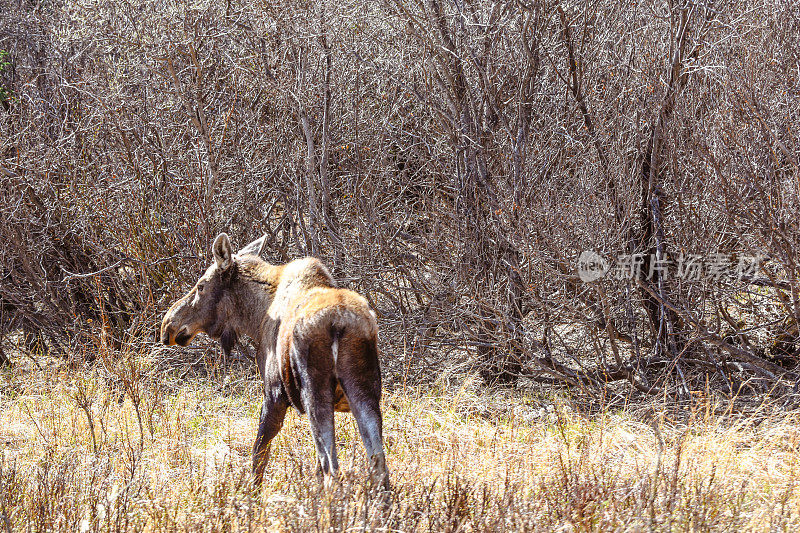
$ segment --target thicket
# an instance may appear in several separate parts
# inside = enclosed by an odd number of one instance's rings
[[[0,0],[0,102],[0,357],[7,361],[12,351],[92,354],[99,342],[111,347],[154,342],[159,315],[203,270],[214,235],[225,230],[241,245],[266,234],[268,260],[281,262],[307,253],[325,259],[341,283],[366,295],[379,314],[384,365],[395,380],[417,381],[456,364],[479,369],[489,382],[541,381],[600,391],[668,393],[682,399],[707,386],[731,394],[770,390],[788,394],[798,377],[798,232],[800,92],[800,5],[794,1],[639,2],[383,0],[379,2],[282,0],[213,2],[74,0]],[[617,267],[590,284],[579,277],[578,256],[592,249]],[[641,277],[618,275],[626,259],[640,255]],[[690,263],[700,269],[677,274]]]

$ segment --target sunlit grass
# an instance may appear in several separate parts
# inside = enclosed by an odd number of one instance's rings
[[[306,419],[291,411],[274,445],[262,493],[255,492],[249,479],[250,451],[255,435],[260,392],[257,382],[245,367],[222,379],[193,375],[179,380],[179,373],[146,362],[137,378],[142,396],[137,409],[119,375],[108,371],[108,362],[75,369],[56,364],[42,369],[3,371],[0,404],[0,442],[3,446],[0,479],[0,529],[23,530],[151,530],[174,529],[233,530],[421,530],[610,530],[791,530],[798,526],[797,456],[800,433],[797,413],[761,414],[743,418],[724,413],[724,407],[701,402],[677,417],[656,408],[650,416],[635,415],[633,409],[585,416],[566,401],[483,390],[467,378],[459,388],[413,387],[386,392],[383,403],[388,456],[393,486],[391,495],[372,492],[363,473],[365,457],[352,416],[337,413],[337,434],[342,475],[340,483],[327,488],[316,479],[313,447]]]

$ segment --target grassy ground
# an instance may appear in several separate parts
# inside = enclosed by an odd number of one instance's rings
[[[257,494],[250,484],[249,467],[260,393],[251,367],[243,365],[224,376],[157,366],[146,357],[133,357],[70,367],[61,363],[2,372],[0,387],[0,531],[94,530],[300,530],[483,531],[494,530],[577,531],[796,530],[800,525],[800,493],[797,488],[799,430],[797,413],[736,416],[700,398],[694,409],[674,417],[653,406],[583,416],[565,400],[481,390],[468,380],[460,389],[421,388],[387,391],[383,404],[393,492],[379,495],[366,486],[363,451],[351,416],[336,414],[342,481],[326,489],[315,477],[313,448],[306,419],[292,412],[275,442],[264,489]]]

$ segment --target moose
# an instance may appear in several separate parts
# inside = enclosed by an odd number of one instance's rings
[[[229,235],[221,232],[212,245],[213,263],[186,295],[172,305],[161,322],[161,341],[165,344],[187,346],[201,331],[218,341],[228,355],[241,335],[249,336],[256,345],[256,361],[263,384],[264,397],[253,453],[253,473],[256,485],[260,487],[269,455],[270,443],[280,430],[289,406],[308,415],[318,460],[317,472],[327,480],[337,477],[338,467],[334,426],[334,411],[353,413],[369,459],[371,477],[384,487],[389,488],[382,433],[382,415],[380,410],[381,378],[378,356],[376,316],[365,298],[353,291],[338,287],[326,267],[317,259],[309,257],[294,260],[284,265],[271,265],[260,258],[265,237],[252,242],[234,255]]]

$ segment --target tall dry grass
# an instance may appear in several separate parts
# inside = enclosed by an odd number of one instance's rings
[[[799,432],[796,413],[774,414],[766,406],[738,416],[711,398],[700,398],[687,411],[664,410],[662,405],[601,411],[589,417],[563,397],[535,393],[486,392],[467,377],[460,385],[388,390],[383,401],[392,493],[371,492],[363,474],[364,454],[351,416],[337,415],[337,434],[342,470],[341,481],[328,489],[317,481],[308,421],[292,413],[275,442],[263,492],[254,491],[249,477],[250,449],[255,433],[260,391],[252,368],[242,363],[224,373],[204,366],[166,366],[160,358],[129,353],[126,360],[72,366],[58,362],[25,371],[3,371],[0,383],[0,531],[246,530],[311,531],[389,530],[394,531],[499,531],[506,530],[619,531],[792,530],[800,526],[800,496],[796,487]],[[123,383],[135,374],[138,397]]]

